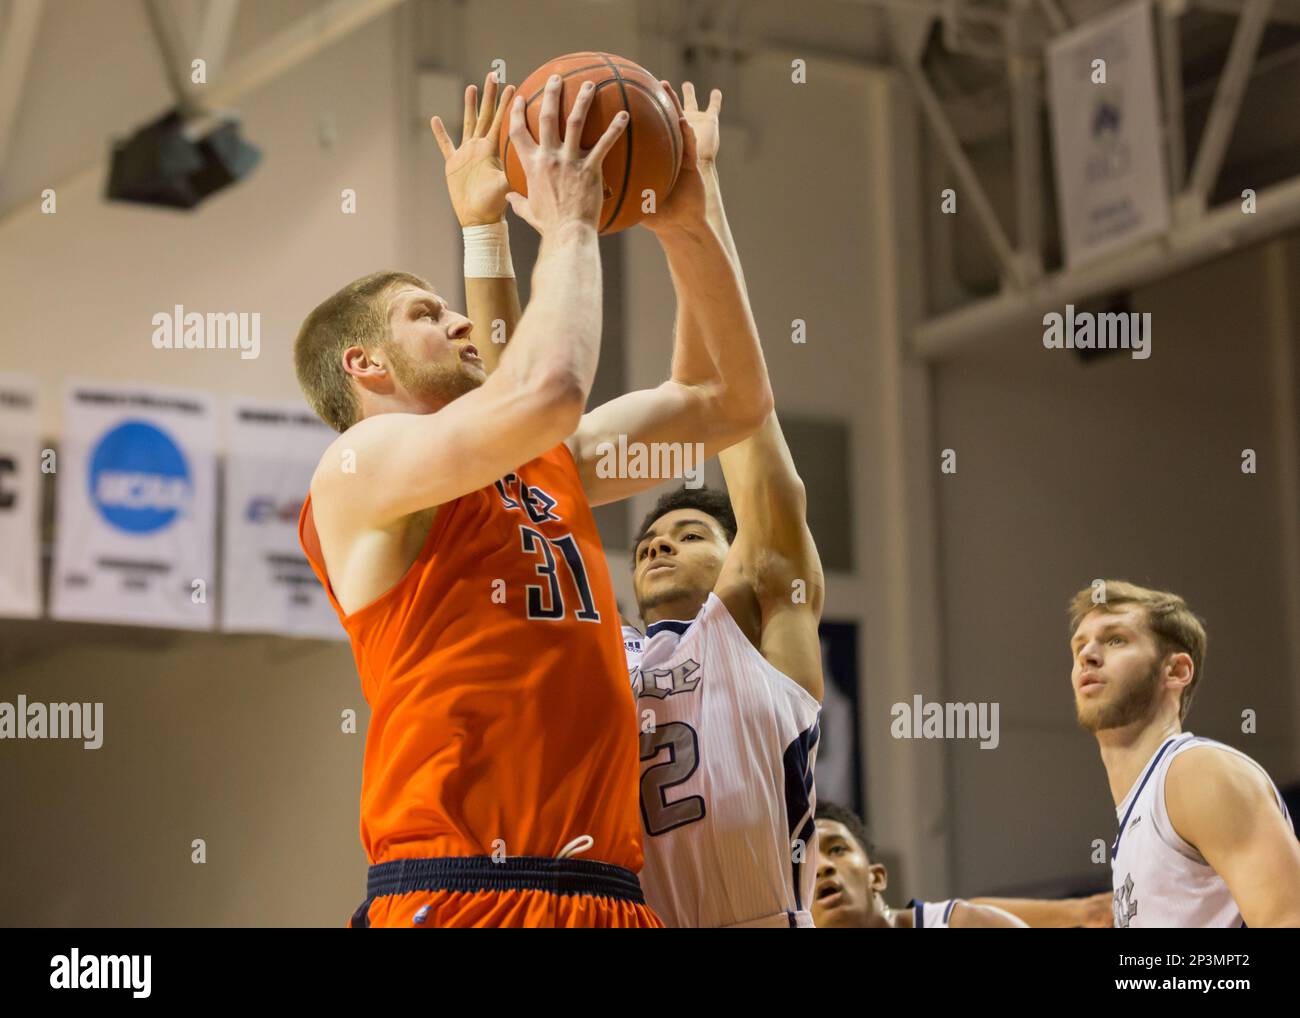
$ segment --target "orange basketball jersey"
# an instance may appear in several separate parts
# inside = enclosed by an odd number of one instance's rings
[[[360,833],[371,864],[406,858],[498,855],[552,857],[583,834],[594,840],[582,857],[639,871],[643,863],[635,716],[614,595],[598,533],[570,451],[562,444],[493,484],[441,506],[414,565],[393,588],[349,616],[339,606],[327,577],[308,497],[300,515],[299,540],[350,637],[364,695],[373,710],[365,750]]]

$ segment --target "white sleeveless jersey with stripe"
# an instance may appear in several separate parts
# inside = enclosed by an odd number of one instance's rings
[[[1245,923],[1226,883],[1192,845],[1176,834],[1165,807],[1165,781],[1172,759],[1191,748],[1208,746],[1237,755],[1259,767],[1251,758],[1227,745],[1184,732],[1165,741],[1154,754],[1117,810],[1119,831],[1112,849],[1113,911],[1115,928],[1196,928],[1241,927]],[[1285,803],[1270,778],[1270,785],[1284,817],[1291,822]]]
[[[954,907],[962,899],[950,899],[942,902],[923,902],[914,900],[908,904],[913,912],[913,928],[950,928],[950,920]]]
[[[693,622],[653,622],[644,637],[634,629],[624,627],[625,646],[640,728],[641,766],[640,790],[646,861],[639,876],[648,902],[669,927],[812,926],[810,907],[816,868],[815,794],[813,776],[818,741],[820,705],[809,693],[767,661],[734,622],[722,601],[712,592]]]

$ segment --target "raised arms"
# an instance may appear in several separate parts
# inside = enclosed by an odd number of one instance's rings
[[[478,104],[476,87],[470,84],[466,91],[461,145],[454,146],[440,117],[431,118],[431,130],[445,161],[446,182],[453,209],[464,232],[466,248],[465,286],[468,316],[474,324],[474,340],[489,374],[494,371],[510,337],[515,333],[521,314],[517,285],[509,257],[508,231],[504,218],[509,187],[499,155],[499,139],[505,112],[509,109],[516,89],[510,84],[499,91],[496,73],[490,71],[484,82],[482,105]]]
[[[666,256],[678,303],[676,330],[670,378],[656,388],[630,393],[585,414],[570,443],[592,505],[623,498],[660,482],[655,478],[598,477],[596,466],[607,443],[616,444],[623,435],[628,443],[701,445],[705,458],[746,437],[765,419],[773,403],[754,321],[735,264],[707,218],[707,187],[698,162],[696,137],[671,86],[662,83],[677,107],[684,142],[682,167],[673,192],[643,224],[655,233]]]
[[[739,531],[719,580],[718,592],[735,620],[745,629],[765,658],[820,700],[824,690],[818,629],[824,594],[824,575],[814,541],[806,522],[807,496],[773,410],[753,434],[721,452],[719,456]],[[697,135],[707,218],[731,259],[743,290],[743,274],[723,204],[715,160],[720,143],[718,120],[723,96],[715,89],[706,110],[700,111],[692,84],[685,83],[686,115]]]
[[[601,279],[595,227],[602,200],[600,162],[625,125],[617,119],[588,154],[577,147],[591,93],[587,90],[575,103],[566,144],[558,138],[559,78],[555,78],[544,95],[539,142],[533,142],[524,124],[523,99],[515,99],[510,129],[531,185],[526,215],[544,237],[534,278],[538,295],[521,318],[514,339],[497,368],[481,386],[451,401],[435,413],[381,413],[358,422],[331,445],[316,471],[311,488],[319,511],[328,500],[328,513],[345,527],[380,526],[488,485],[519,464],[554,446],[575,428],[594,377],[601,329]]]

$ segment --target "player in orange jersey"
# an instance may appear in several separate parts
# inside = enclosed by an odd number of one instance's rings
[[[455,148],[436,117],[432,128],[444,155],[453,205],[467,233],[467,318],[450,309],[423,279],[401,273],[378,273],[353,282],[311,312],[294,343],[297,377],[315,412],[342,433],[318,463],[300,521],[301,542],[350,637],[364,692],[372,709],[364,763],[361,832],[371,866],[367,898],[352,919],[353,926],[658,926],[635,876],[642,863],[636,730],[613,592],[589,505],[622,498],[658,480],[598,476],[596,465],[609,443],[702,443],[707,456],[751,434],[771,410],[772,399],[752,316],[726,251],[707,223],[691,131],[677,104],[685,151],[678,183],[648,223],[666,254],[679,301],[671,377],[653,390],[630,393],[583,414],[597,361],[601,326],[601,277],[595,224],[602,204],[601,161],[625,125],[616,120],[589,153],[577,147],[592,93],[582,90],[559,140],[559,78],[546,85],[537,142],[526,132],[522,99],[510,107],[510,134],[528,178],[529,197],[508,199],[542,237],[530,305],[520,316],[500,223],[508,196],[496,145],[512,91],[488,76],[480,108],[473,86],[466,93],[465,135]],[[511,334],[508,347],[479,339],[474,324],[500,321]]]

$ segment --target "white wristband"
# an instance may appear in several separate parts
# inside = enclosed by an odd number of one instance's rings
[[[510,255],[508,236],[508,224],[503,220],[497,223],[463,228],[465,253],[464,258],[464,277],[469,278],[514,278],[515,274]]]

